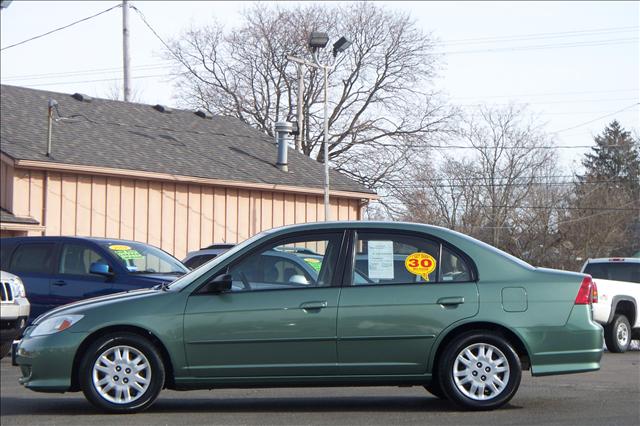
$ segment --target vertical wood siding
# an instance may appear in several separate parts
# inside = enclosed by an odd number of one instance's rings
[[[288,224],[320,221],[324,219],[323,196],[268,191],[230,188],[216,186],[153,181],[18,169],[2,163],[2,206],[17,215],[33,217],[45,226],[45,235],[76,235],[128,239],[144,242],[160,247],[180,259],[188,252],[215,243],[237,243],[261,231]],[[331,218],[335,220],[360,220],[359,200],[331,197]]]

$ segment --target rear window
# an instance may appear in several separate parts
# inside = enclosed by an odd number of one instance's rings
[[[584,273],[590,274],[595,279],[601,279],[639,283],[640,283],[640,263],[591,263],[586,266]]]
[[[49,273],[51,270],[53,259],[55,243],[35,243],[33,244],[23,244],[19,246],[12,256],[9,272],[18,274],[23,273]]]
[[[212,259],[216,257],[218,255],[212,254],[208,254],[206,255],[201,255],[195,256],[184,262],[185,266],[186,266],[191,269],[194,269],[202,265]]]

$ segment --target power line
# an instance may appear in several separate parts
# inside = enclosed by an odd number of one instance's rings
[[[19,42],[2,48],[1,47],[0,51],[3,51],[26,43],[46,36],[70,27],[77,24],[91,19],[117,8],[122,7],[121,3],[117,5],[90,16],[71,23],[67,25],[55,29]]]
[[[570,130],[581,127],[599,120],[622,112],[638,106],[640,102],[637,102],[624,108],[620,110],[607,114],[574,126],[555,131],[554,131],[550,133],[555,134]]]
[[[491,104],[498,106],[521,105],[529,104],[530,105],[560,104],[594,102],[614,102],[636,100],[639,98],[635,97],[630,98],[629,97],[625,98],[610,98],[588,99],[578,99],[538,102],[525,102],[505,103]],[[464,107],[481,107],[486,105],[486,103],[470,103],[468,104],[457,104],[457,106]]]
[[[590,211],[640,211],[640,208],[612,207],[580,207],[558,206],[553,205],[547,206],[505,205],[478,205],[476,207],[491,209],[499,208],[512,209],[548,210],[567,210]],[[422,207],[425,203],[408,202],[396,201],[390,200],[392,201],[385,201],[386,204],[395,205],[400,205],[412,207]],[[626,206],[635,202],[635,201],[625,204]]]
[[[73,71],[53,73],[49,73],[25,75],[19,75],[4,77],[2,79],[3,81],[20,80],[18,81],[31,80],[40,80],[48,78],[61,78],[97,74],[105,74],[115,72],[122,72],[123,67],[118,67],[102,68],[87,70]],[[158,63],[156,64],[152,64],[133,66],[132,69],[141,70],[149,70],[165,68],[172,65],[169,63]]]
[[[586,47],[611,45],[620,44],[637,43],[639,39],[636,37],[632,38],[625,38],[578,42],[562,43],[542,45],[518,46],[500,48],[484,49],[470,50],[433,52],[437,55],[449,55],[475,53],[483,53],[487,52],[492,53],[496,52],[519,51],[523,51],[540,50],[562,48]]]
[[[551,96],[578,95],[587,94],[609,93],[620,92],[628,92],[633,91],[637,93],[640,92],[640,88],[634,88],[632,89],[619,89],[609,90],[587,91],[561,92],[554,92],[526,94],[502,95],[497,95],[465,97],[451,97],[452,100],[459,99],[481,99],[498,98],[521,97],[528,97]]]
[[[557,182],[541,182],[519,183],[486,183],[464,184],[460,183],[432,184],[428,186],[420,185],[421,181],[416,181],[412,183],[404,185],[393,185],[393,188],[398,189],[405,189],[409,190],[413,189],[417,190],[437,188],[460,188],[472,186],[475,187],[489,188],[504,187],[519,187],[542,186],[572,186],[579,183],[575,181]],[[596,185],[609,185],[626,182],[622,180],[615,181],[596,181],[582,182],[579,184]]]
[[[22,87],[37,87],[53,85],[65,85],[72,84],[91,83],[98,82],[119,81],[123,78],[119,77],[117,78],[98,79],[92,80],[73,81],[59,82],[50,83],[28,84]],[[163,77],[169,77],[172,75],[164,74],[147,75],[139,76],[134,76],[130,78],[134,79],[156,78]]]
[[[522,41],[526,39],[552,38],[565,37],[586,36],[607,33],[629,32],[636,30],[640,27],[636,26],[629,26],[627,27],[613,27],[598,29],[583,30],[543,33],[538,33],[517,35],[480,37],[465,39],[446,40],[438,44],[444,44],[448,45],[453,44],[463,44],[476,43],[493,42],[512,41]]]

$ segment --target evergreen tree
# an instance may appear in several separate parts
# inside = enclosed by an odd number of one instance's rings
[[[582,161],[585,173],[577,176],[575,191],[571,204],[572,209],[562,231],[566,241],[570,241],[576,258],[619,256],[630,256],[640,248],[640,155],[639,142],[615,120],[606,127],[602,133],[594,138],[595,145]]]
[[[615,119],[604,131],[601,135],[595,137],[596,146],[592,148],[592,152],[586,154],[582,164],[585,168],[585,174],[577,177],[579,184],[592,180],[611,181],[615,183],[623,183],[631,191],[640,189],[640,156],[638,148],[638,141],[634,140],[629,132],[623,129]]]

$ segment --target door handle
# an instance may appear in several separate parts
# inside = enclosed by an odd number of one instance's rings
[[[444,297],[437,300],[437,303],[443,306],[444,307],[453,307],[464,303],[464,297]]]
[[[300,308],[304,310],[319,310],[328,306],[328,303],[325,301],[311,301],[309,302],[301,303]]]
[[[57,280],[59,281],[54,281],[52,284],[56,286],[64,286],[68,284],[63,280]]]

